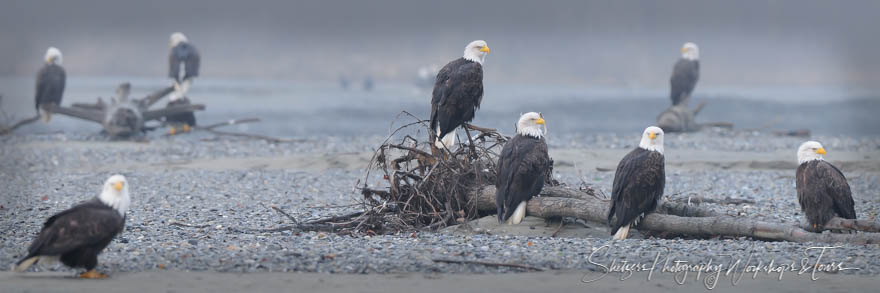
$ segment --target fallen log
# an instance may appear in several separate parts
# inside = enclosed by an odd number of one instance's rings
[[[880,232],[880,222],[862,219],[846,219],[837,217],[833,217],[829,222],[825,224],[824,229],[829,230],[861,231],[868,232]],[[808,230],[813,227],[810,227],[806,223],[802,223],[801,227],[806,230]]]
[[[604,223],[607,219],[605,218],[608,208],[608,202],[603,201],[591,195],[587,192],[559,186],[548,186],[543,188],[540,194],[543,197],[567,198],[580,200],[584,201],[584,204],[589,204],[594,211],[603,210],[601,218],[591,219],[585,219]],[[676,215],[684,217],[708,217],[717,215],[715,211],[700,207],[667,201],[662,201],[658,206],[658,212],[663,213]],[[487,186],[483,192],[489,192],[492,200],[491,207],[487,206],[487,209],[494,209],[494,198],[495,190],[494,186]]]
[[[648,215],[635,228],[640,230],[662,232],[684,235],[709,237],[714,236],[747,237],[765,240],[778,240],[796,242],[822,242],[829,243],[840,242],[858,244],[873,244],[880,243],[880,233],[839,234],[835,233],[815,233],[807,231],[797,226],[759,221],[749,219],[726,216],[686,217],[656,212]],[[609,206],[607,202],[596,200],[590,200],[588,196],[578,200],[569,194],[578,191],[561,187],[547,187],[542,192],[544,196],[534,198],[527,203],[527,215],[545,218],[558,217],[572,217],[595,222],[607,223],[607,213]],[[495,186],[485,186],[472,193],[471,198],[475,203],[477,209],[486,212],[492,212],[496,211],[495,202]],[[562,197],[552,197],[556,194],[565,195]]]

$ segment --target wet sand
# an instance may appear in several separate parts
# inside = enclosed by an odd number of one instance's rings
[[[4,292],[87,292],[91,293],[110,292],[305,292],[407,292],[416,291],[424,293],[435,292],[484,292],[488,291],[509,292],[626,292],[634,291],[667,292],[687,293],[692,292],[866,292],[876,288],[876,280],[864,277],[844,275],[822,275],[819,280],[812,281],[809,274],[799,275],[784,275],[781,281],[773,277],[761,276],[756,279],[747,274],[735,285],[731,285],[731,276],[721,278],[713,290],[708,290],[702,280],[697,281],[691,276],[680,286],[671,274],[656,275],[648,282],[646,274],[636,275],[622,282],[610,275],[591,283],[581,282],[585,275],[581,272],[547,272],[504,274],[369,274],[265,273],[250,273],[246,274],[199,272],[153,271],[136,273],[119,273],[106,280],[80,280],[63,273],[38,273],[18,274],[0,271],[0,283]]]

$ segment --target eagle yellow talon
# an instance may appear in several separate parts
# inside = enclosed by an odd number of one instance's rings
[[[80,278],[91,279],[104,279],[108,277],[108,275],[101,273],[98,272],[94,269],[88,271],[83,273],[79,276]]]
[[[184,124],[183,129],[184,132],[189,132],[191,131],[191,127],[187,124]]]
[[[177,132],[175,127],[171,127],[169,130],[169,135],[175,135],[176,133]]]

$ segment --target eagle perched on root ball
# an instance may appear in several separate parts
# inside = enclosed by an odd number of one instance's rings
[[[437,149],[449,149],[455,144],[455,129],[463,124],[473,120],[475,112],[480,106],[483,95],[483,75],[482,64],[490,51],[485,41],[478,40],[470,43],[465,48],[463,57],[457,59],[450,62],[439,71],[436,77],[432,95],[431,105],[430,128],[433,133],[431,139]]]

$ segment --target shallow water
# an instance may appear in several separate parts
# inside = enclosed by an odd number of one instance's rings
[[[198,79],[188,95],[194,102],[207,104],[207,110],[196,114],[200,123],[207,124],[236,118],[257,117],[262,118],[262,123],[238,126],[235,130],[289,137],[381,135],[388,133],[391,121],[403,110],[422,118],[428,118],[430,93],[408,83],[379,81],[373,91],[364,91],[358,82],[346,91],[335,82]],[[474,124],[511,132],[520,112],[541,111],[547,120],[549,132],[559,134],[622,133],[640,132],[645,126],[655,123],[655,117],[668,106],[667,89],[635,89],[582,86],[531,86],[487,83],[482,107],[478,112]],[[692,106],[704,100],[709,104],[698,117],[698,121],[732,121],[740,130],[768,126],[775,130],[808,129],[819,135],[880,135],[880,114],[880,93],[827,87],[721,88],[698,88]],[[163,79],[108,77],[80,77],[68,79],[63,105],[69,105],[75,102],[94,102],[96,97],[111,97],[118,82],[129,81],[133,84],[133,97],[141,97],[169,83]],[[2,106],[6,112],[20,118],[33,115],[33,81],[31,77],[1,77],[0,93],[3,97]],[[43,133],[59,131],[81,133],[95,133],[101,130],[99,125],[55,114],[50,124],[36,123],[20,128],[18,133]]]

